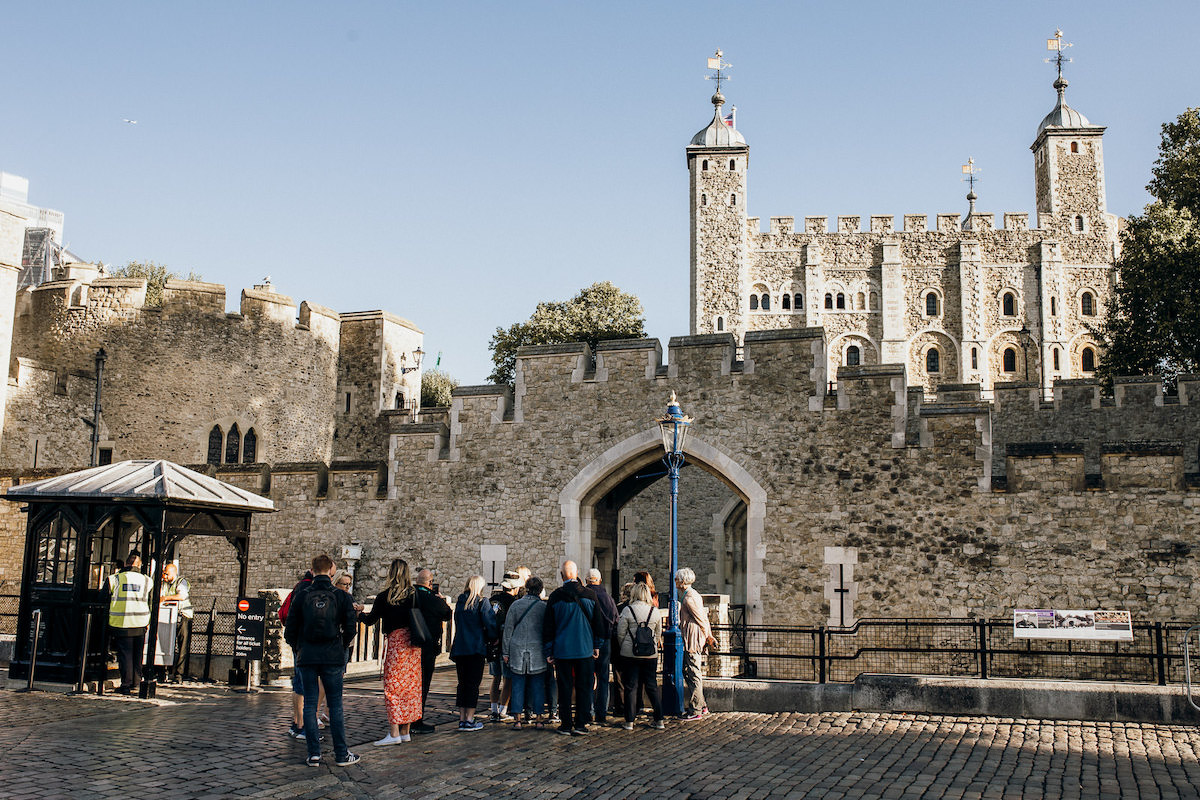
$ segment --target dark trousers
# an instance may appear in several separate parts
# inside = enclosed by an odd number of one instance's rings
[[[120,674],[120,689],[137,689],[141,683],[140,668],[147,627],[140,628],[110,628],[110,636],[117,654]]]
[[[594,678],[593,659],[589,657],[578,659],[556,659],[555,666],[559,696],[559,711],[562,729],[584,728],[591,721],[592,705],[592,685]]]
[[[595,680],[593,708],[595,720],[600,723],[605,723],[609,705],[609,688],[611,641],[605,641],[601,643],[598,656],[593,662]]]
[[[305,665],[297,668],[302,676],[304,695],[303,710],[304,730],[306,738],[307,754],[311,757],[320,755],[320,737],[317,712],[320,685],[324,686],[329,715],[329,726],[336,760],[344,760],[348,752],[344,727],[343,696],[343,663],[316,665]]]
[[[455,662],[458,679],[456,697],[456,704],[459,708],[474,709],[478,706],[479,691],[484,671],[485,657],[481,655],[464,655],[455,657]]]
[[[436,648],[422,648],[421,653],[422,699],[422,719],[429,691],[432,677],[440,650]]]
[[[177,681],[190,673],[190,644],[192,621],[192,617],[180,616],[176,634],[176,642],[174,659],[170,674],[172,679]]]
[[[625,694],[624,683],[625,659],[619,654],[619,646],[613,648],[611,661],[612,683],[612,707],[615,712],[623,712],[625,705]]]
[[[625,695],[624,713],[626,722],[633,722],[638,711],[637,698],[643,688],[650,700],[655,720],[663,719],[661,697],[656,673],[658,662],[657,658],[623,658],[623,679]]]

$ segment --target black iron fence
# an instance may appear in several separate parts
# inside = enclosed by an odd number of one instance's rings
[[[19,603],[20,597],[16,592],[11,594],[0,594],[0,635],[16,635]]]
[[[1188,623],[1145,623],[1133,625],[1133,641],[1015,639],[1012,619],[863,619],[850,628],[747,625],[743,613],[738,623],[713,627],[718,644],[710,659],[710,674],[823,682],[848,682],[865,673],[1131,682],[1166,684],[1184,681],[1183,637]]]

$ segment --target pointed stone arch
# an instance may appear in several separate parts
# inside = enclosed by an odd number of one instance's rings
[[[641,469],[659,460],[662,446],[659,429],[653,426],[633,435],[610,447],[583,467],[562,489],[559,496],[560,510],[564,521],[563,534],[564,556],[581,564],[588,563],[595,531],[594,507],[607,493]],[[761,621],[762,610],[761,593],[765,547],[762,542],[766,508],[766,492],[742,465],[715,446],[698,437],[693,430],[684,448],[688,461],[717,477],[732,489],[746,505],[746,598],[748,622],[755,623]]]

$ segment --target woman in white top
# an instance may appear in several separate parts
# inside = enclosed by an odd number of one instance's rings
[[[631,590],[631,602],[622,612],[618,620],[617,638],[623,662],[622,680],[624,685],[625,707],[624,730],[632,730],[636,711],[635,707],[640,687],[644,688],[645,694],[650,700],[654,716],[653,728],[660,730],[665,728],[659,687],[656,676],[662,631],[662,615],[651,603],[651,591],[645,583],[634,584]]]

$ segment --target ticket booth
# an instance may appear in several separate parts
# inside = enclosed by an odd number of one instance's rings
[[[142,697],[154,697],[156,687],[154,663],[158,640],[162,565],[173,559],[176,546],[186,536],[221,536],[233,546],[239,567],[239,596],[246,593],[251,514],[275,511],[271,500],[164,460],[130,460],[12,487],[5,493],[8,500],[22,503],[27,522],[16,644],[9,677],[27,680],[32,660],[35,680],[66,682],[104,680],[108,675],[106,581],[131,549],[142,553],[143,572],[152,575],[151,618],[143,667]],[[35,637],[37,642],[36,659],[31,658]]]

